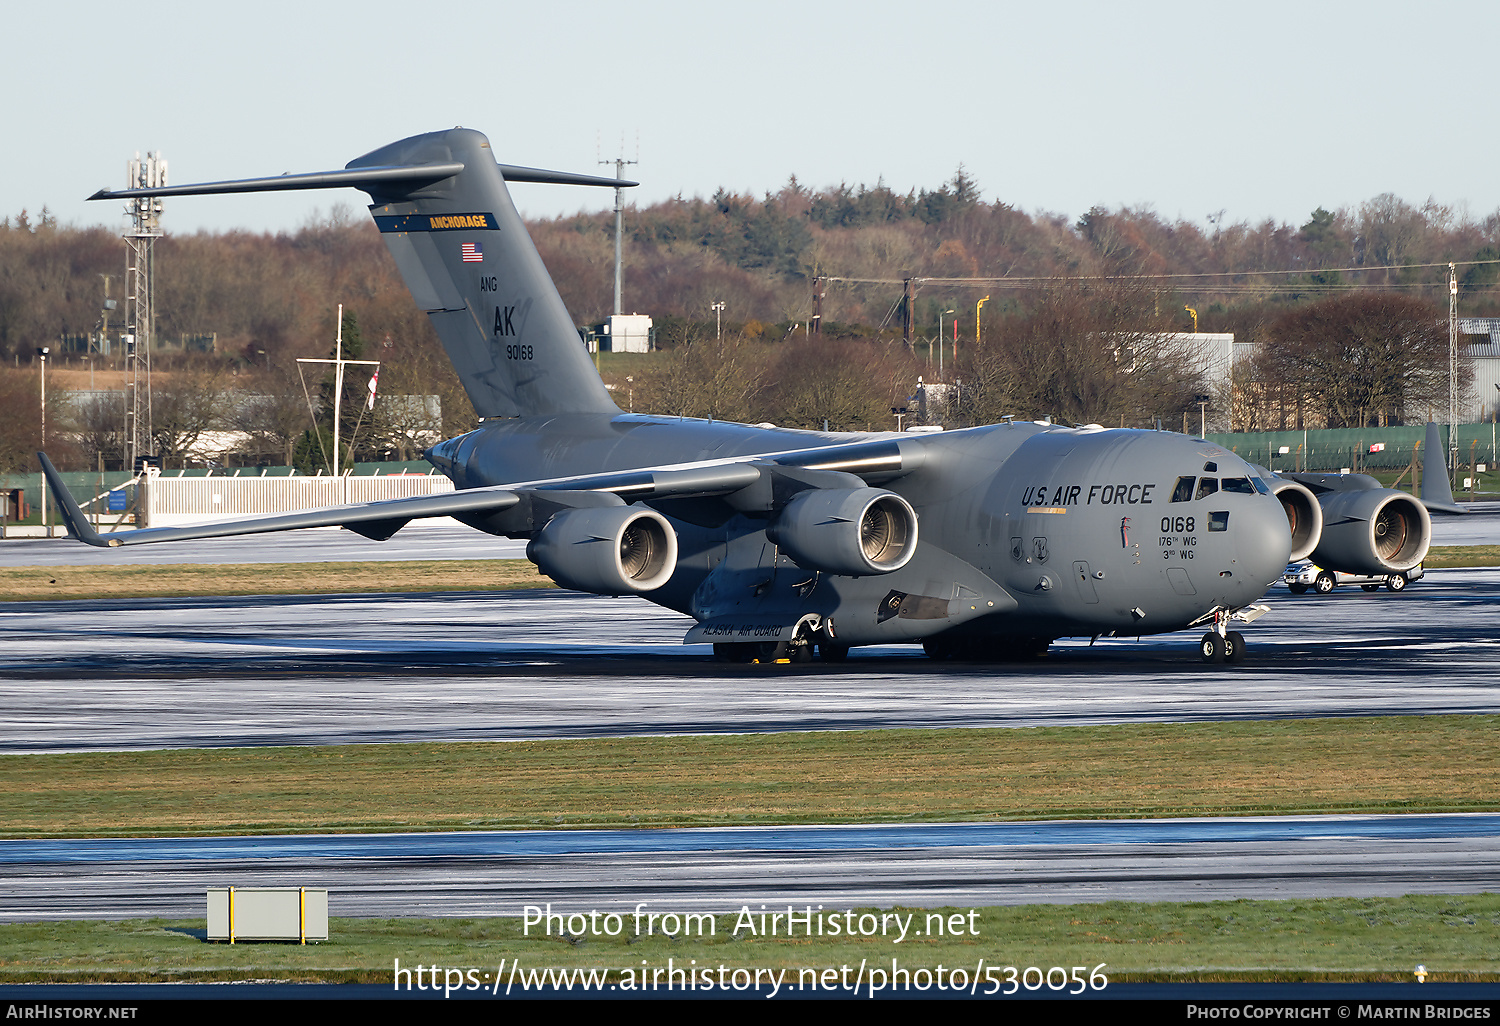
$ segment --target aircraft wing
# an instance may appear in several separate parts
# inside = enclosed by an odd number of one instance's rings
[[[281,515],[177,527],[151,528],[100,535],[85,517],[45,453],[38,453],[46,479],[58,502],[64,520],[73,536],[87,544],[103,547],[232,536],[318,527],[344,526],[378,540],[385,540],[412,519],[453,515],[458,513],[506,510],[521,500],[515,492],[500,488],[488,488],[434,495],[300,511]]]
[[[87,544],[104,547],[222,537],[331,526],[342,526],[375,540],[386,540],[413,519],[470,514],[500,514],[529,497],[543,496],[564,507],[575,504],[571,497],[583,492],[611,494],[616,502],[634,502],[653,499],[724,495],[758,484],[768,469],[791,468],[813,471],[834,471],[876,478],[897,476],[913,469],[913,454],[904,456],[893,439],[873,440],[719,461],[575,476],[459,490],[451,493],[322,508],[240,520],[99,534],[88,521],[45,453],[37,454],[71,535]]]

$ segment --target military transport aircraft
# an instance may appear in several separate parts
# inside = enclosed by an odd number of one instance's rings
[[[72,535],[92,545],[115,546],[337,525],[382,541],[416,518],[451,516],[483,532],[528,540],[528,557],[562,587],[609,595],[636,594],[697,619],[685,642],[711,642],[719,656],[736,661],[846,657],[851,646],[920,642],[933,658],[995,659],[1040,654],[1059,636],[1136,636],[1203,627],[1202,659],[1222,664],[1244,658],[1245,640],[1233,627],[1268,610],[1257,603],[1291,559],[1311,555],[1322,566],[1365,573],[1402,571],[1420,563],[1430,543],[1430,519],[1419,501],[1369,481],[1297,481],[1272,474],[1205,440],[1172,433],[1016,422],[929,434],[834,434],[621,412],[611,400],[508,194],[507,181],[618,186],[617,180],[499,165],[484,134],[459,128],[405,139],[358,158],[340,171],[95,194],[95,199],[350,187],[369,193],[374,220],[417,304],[428,313],[482,421],[477,429],[434,446],[425,456],[456,484],[454,493],[313,510],[235,522],[97,534],[44,456],[42,462]]]

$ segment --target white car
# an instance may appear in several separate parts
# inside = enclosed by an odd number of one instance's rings
[[[1380,576],[1353,574],[1324,569],[1309,561],[1289,563],[1283,575],[1283,581],[1294,594],[1302,594],[1311,589],[1320,594],[1328,594],[1339,584],[1358,584],[1365,592],[1375,592],[1383,585],[1392,592],[1403,591],[1409,583],[1421,579],[1425,574],[1421,565],[1403,572]]]

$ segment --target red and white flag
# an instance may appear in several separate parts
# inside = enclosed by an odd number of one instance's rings
[[[367,403],[367,409],[373,410],[373,407],[376,395],[379,369],[378,371],[378,366],[369,380],[368,385],[369,397]]]

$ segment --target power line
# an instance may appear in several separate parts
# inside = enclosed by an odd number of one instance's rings
[[[1406,271],[1429,268],[1446,268],[1450,266],[1474,266],[1500,264],[1500,259],[1389,265],[1369,265],[1329,268],[1311,268],[1280,270],[1246,270],[1215,272],[1191,272],[1148,275],[1046,275],[960,278],[917,276],[907,279],[883,279],[828,276],[825,281],[852,284],[904,284],[908,279],[914,283],[966,285],[989,287],[1014,287],[1046,282],[1132,281],[1149,281],[1259,275],[1283,275],[1375,272],[1380,271]],[[1431,283],[1439,286],[1445,282]]]

